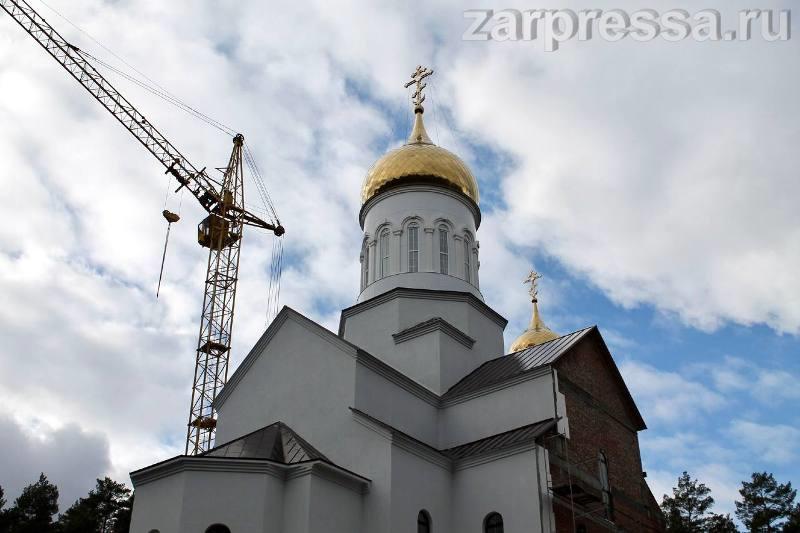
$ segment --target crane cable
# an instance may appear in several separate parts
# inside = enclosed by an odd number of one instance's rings
[[[124,71],[84,50],[75,47],[76,51],[89,61],[109,70],[201,121],[232,137],[238,134],[236,130],[196,109],[183,101],[77,25],[43,0],[39,0],[44,6],[141,77],[141,79]],[[278,312],[283,264],[283,247],[282,238],[274,239],[268,282],[267,322],[271,321]],[[280,223],[279,218],[273,202],[249,145],[245,143],[244,157],[264,208],[263,211],[277,227]],[[166,209],[167,195],[165,198],[163,215],[168,223],[157,288],[156,297],[158,298],[165,265],[166,254],[172,222],[178,221],[183,194],[180,195],[178,214],[171,213]]]
[[[155,81],[91,35],[43,0],[38,1],[67,23],[114,57],[130,69],[149,82],[149,84],[130,75],[81,49],[76,49],[87,58],[112,71],[178,107],[229,135],[234,136],[237,131],[195,109],[188,105]]]
[[[134,76],[82,49],[75,47],[77,51],[89,61],[109,70],[205,123],[232,137],[238,133],[235,129],[215,119],[191,106],[182,100],[132,65],[123,58],[104,45],[90,34],[75,24],[58,11],[50,6],[43,0],[38,0],[66,22],[116,58],[126,66],[144,78],[147,82]],[[249,146],[245,145],[245,149],[249,167],[261,199],[275,224],[279,224],[279,219],[273,203]]]

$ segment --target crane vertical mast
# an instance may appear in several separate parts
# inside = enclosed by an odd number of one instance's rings
[[[24,0],[0,0],[0,8],[6,12],[32,37],[154,156],[179,183],[177,191],[185,187],[209,214],[198,226],[198,242],[209,251],[200,329],[196,352],[194,377],[186,446],[186,454],[198,454],[212,448],[216,424],[213,402],[227,378],[242,233],[245,225],[270,230],[279,238],[285,231],[277,219],[268,222],[247,210],[244,204],[243,169],[243,136],[237,133],[233,140],[234,146],[221,183],[208,175],[205,168],[198,170],[125,98],[113,86],[88,60],[90,56],[68,42]]]
[[[244,196],[242,154],[243,137],[237,134],[234,138],[234,147],[222,182],[222,201],[218,205],[218,212],[210,214],[198,227],[198,243],[209,248],[207,274],[198,343],[185,453],[194,455],[212,448],[216,419],[213,406],[214,398],[227,380],[228,362],[232,332],[241,240],[243,225],[237,216],[229,216],[229,212],[244,206]]]

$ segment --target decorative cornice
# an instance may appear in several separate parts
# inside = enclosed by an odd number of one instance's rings
[[[395,186],[389,186],[368,200],[361,208],[359,214],[359,220],[360,226],[363,230],[367,212],[377,203],[388,197],[408,192],[417,192],[421,191],[442,194],[457,199],[467,206],[473,215],[475,222],[476,229],[480,228],[481,218],[481,212],[479,206],[470,198],[465,195],[461,192],[439,184],[435,181],[426,180],[421,176],[416,182],[409,182],[409,180],[404,180]]]
[[[345,319],[397,298],[409,298],[466,302],[479,311],[499,326],[504,329],[507,324],[507,320],[474,295],[466,292],[397,287],[374,297],[342,310],[338,335],[343,338],[344,332],[344,323]]]
[[[471,337],[439,316],[419,323],[392,335],[396,345],[406,341],[422,336],[435,331],[440,331],[467,347],[471,349],[476,341]]]
[[[187,471],[217,472],[258,473],[270,475],[279,479],[284,480],[286,476],[287,465],[264,459],[250,459],[197,456],[179,456],[130,473],[131,480],[135,488],[139,485],[148,483],[179,473]]]
[[[367,492],[371,483],[369,479],[358,475],[331,463],[319,459],[288,465],[265,459],[250,459],[198,456],[178,456],[171,459],[131,473],[130,477],[135,487],[183,472],[212,472],[265,474],[286,481],[308,475],[314,475],[332,482],[359,493]]]
[[[370,480],[327,462],[318,460],[293,465],[287,471],[286,480],[289,480],[305,476],[312,475],[326,480],[358,493],[363,494],[367,493],[371,484]]]

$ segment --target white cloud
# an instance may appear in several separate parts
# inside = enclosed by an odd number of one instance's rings
[[[743,420],[734,420],[731,424],[729,432],[730,438],[740,442],[752,453],[763,462],[780,465],[796,462],[800,457],[800,429],[783,424],[769,425]]]
[[[797,41],[777,46],[759,41],[736,47],[703,43],[569,43],[553,54],[535,54],[527,43],[496,43],[467,48],[445,75],[455,95],[455,115],[465,127],[515,158],[519,166],[501,183],[507,207],[504,228],[511,241],[520,245],[536,245],[562,261],[570,269],[594,283],[618,303],[628,306],[647,304],[678,315],[684,322],[710,330],[729,320],[743,324],[765,323],[780,331],[800,332],[800,287],[793,267],[800,262],[800,215],[793,198],[800,196],[800,185],[795,178],[799,155],[792,147],[800,140],[794,121],[800,110],[791,88],[800,77],[800,67],[789,58],[797,55]]]
[[[3,437],[0,441],[0,452],[3,462],[1,482],[9,507],[25,486],[36,481],[41,471],[59,488],[59,511],[64,511],[78,498],[86,495],[95,484],[95,479],[103,476],[110,471],[109,442],[103,434],[87,432],[74,423],[55,429],[37,420],[28,420],[26,425],[0,412],[0,424],[3,428]]]
[[[725,356],[721,363],[711,364],[698,364],[693,366],[709,373],[717,389],[722,392],[737,392],[744,391],[748,392],[761,403],[773,405],[785,401],[800,399],[800,377],[782,369],[767,367],[763,364],[756,363],[752,361],[730,356]]]
[[[726,401],[724,397],[699,382],[692,381],[675,372],[661,371],[651,366],[633,361],[625,361],[619,366],[626,382],[643,413],[644,419],[653,422],[670,423],[685,422],[704,414],[712,413],[725,405]]]

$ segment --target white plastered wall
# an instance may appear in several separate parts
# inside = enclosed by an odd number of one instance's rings
[[[365,242],[369,249],[368,266],[362,260],[362,269],[367,268],[366,284],[357,300],[363,301],[397,287],[408,287],[441,290],[469,292],[482,299],[479,289],[479,244],[476,238],[476,228],[479,214],[475,206],[459,193],[444,188],[431,185],[407,185],[381,193],[366,205],[363,223]],[[418,272],[409,272],[407,227],[415,223],[418,227],[419,253]],[[447,274],[441,274],[439,227],[448,229],[447,243],[448,269]],[[465,237],[470,241],[470,255],[469,274],[464,259],[465,252],[464,242]],[[380,236],[384,230],[388,230],[388,247],[385,251],[381,249]],[[380,261],[388,253],[388,269],[384,269]]]

